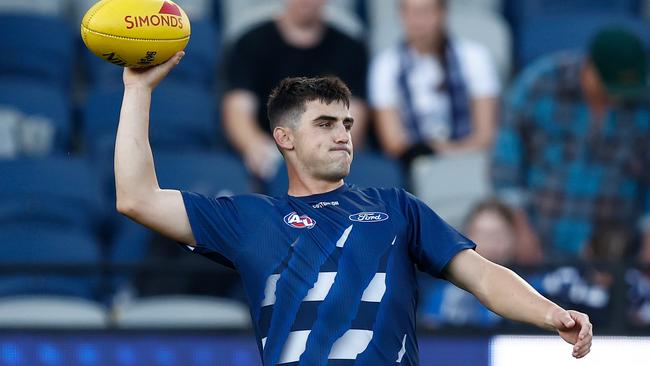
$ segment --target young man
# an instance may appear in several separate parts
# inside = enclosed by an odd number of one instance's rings
[[[579,359],[589,352],[592,334],[591,325],[586,314],[565,310],[542,297],[511,271],[484,259],[475,252],[473,243],[449,227],[425,205],[405,191],[396,189],[359,189],[346,185],[343,179],[349,172],[353,154],[350,131],[354,122],[349,112],[350,90],[337,78],[286,78],[271,94],[268,107],[274,140],[286,160],[289,177],[288,195],[277,197],[256,195],[210,198],[193,193],[159,188],[148,141],[148,116],[152,90],[183,56],[179,53],[165,64],[143,71],[126,69],[124,74],[125,92],[116,142],[115,165],[118,210],[141,224],[188,245],[197,253],[224,256],[240,273],[249,298],[254,328],[264,365],[325,365],[332,359],[339,365],[418,365],[418,359],[415,329],[417,296],[416,268],[447,279],[477,296],[486,306],[503,316],[557,331],[563,339],[574,345],[573,355]]]

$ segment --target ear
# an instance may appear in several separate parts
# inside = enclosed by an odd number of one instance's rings
[[[282,150],[294,150],[294,143],[293,132],[290,128],[283,126],[276,126],[273,131],[273,136],[276,143]]]

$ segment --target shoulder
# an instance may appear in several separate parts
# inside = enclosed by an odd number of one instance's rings
[[[470,57],[473,56],[487,57],[489,54],[488,49],[480,43],[469,39],[463,38],[452,38],[452,43],[455,50],[462,56]]]
[[[405,208],[410,202],[419,200],[413,195],[402,188],[378,188],[374,187],[370,188],[359,188],[353,185],[350,191],[368,198],[382,201],[386,206],[394,209],[399,208]]]
[[[327,32],[325,37],[330,41],[338,45],[353,48],[357,48],[365,51],[365,45],[362,41],[347,34],[342,31],[331,25],[327,25]]]
[[[399,65],[399,51],[398,47],[394,46],[384,50],[375,56],[372,60],[372,65],[374,70],[381,71],[393,71],[398,69]]]
[[[572,98],[578,98],[581,92],[580,87],[580,69],[584,59],[582,54],[574,52],[560,52],[543,57],[527,66],[517,77],[514,81],[508,94],[506,102],[513,106],[520,106],[533,104],[542,98],[559,94],[563,94],[563,99]]]
[[[262,40],[268,40],[272,39],[277,32],[274,22],[271,20],[267,20],[254,25],[250,28],[243,32],[235,41],[236,44],[240,46],[249,45],[259,45]]]
[[[496,69],[493,67],[494,63],[492,59],[492,56],[487,48],[483,45],[475,41],[462,38],[454,38],[452,41],[452,46],[456,53],[459,61],[464,67],[470,70],[482,70],[482,72],[492,69],[496,75]]]

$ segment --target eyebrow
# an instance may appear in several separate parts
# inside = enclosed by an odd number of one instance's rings
[[[314,122],[319,121],[325,120],[328,121],[332,121],[334,122],[338,120],[336,117],[327,115],[322,115],[313,119]],[[347,117],[343,119],[344,124],[345,123],[353,123],[354,121],[355,120],[351,117]]]

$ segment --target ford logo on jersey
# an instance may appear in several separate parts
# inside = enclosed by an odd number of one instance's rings
[[[291,212],[284,217],[284,222],[288,225],[295,228],[305,228],[310,229],[315,226],[316,222],[311,218],[306,215],[299,216],[296,212]]]
[[[386,220],[390,217],[388,214],[381,212],[361,212],[349,216],[349,220],[357,222],[378,222]]]

